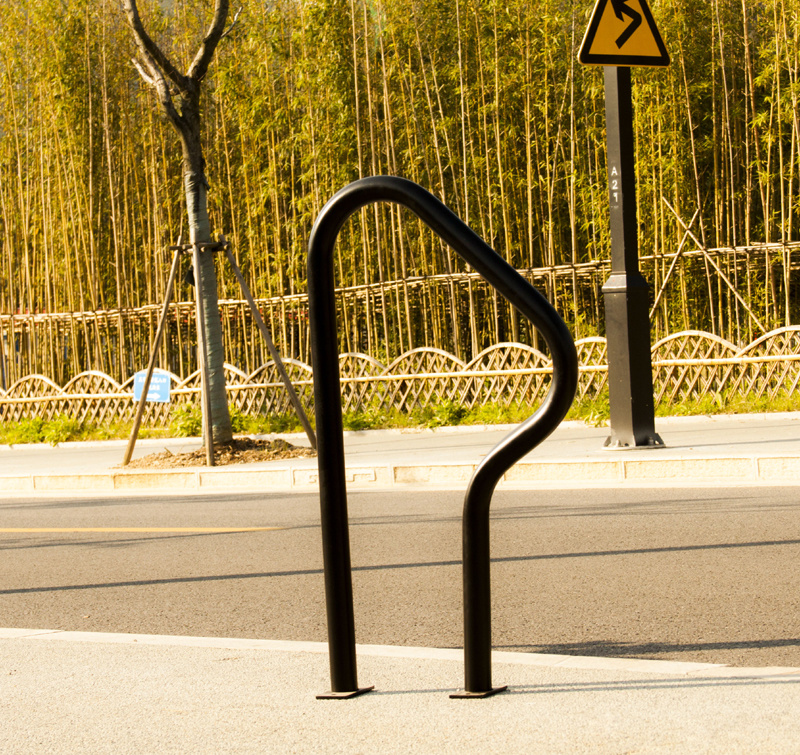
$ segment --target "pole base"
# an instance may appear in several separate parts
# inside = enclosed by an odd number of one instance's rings
[[[329,692],[317,695],[316,694],[316,699],[350,699],[364,694],[374,690],[374,686],[368,686],[370,687],[360,688],[352,691],[340,692]]]
[[[607,450],[628,450],[641,448],[644,449],[666,448],[665,443],[657,433],[650,434],[645,437],[643,441],[630,443],[617,437],[612,433],[605,441],[603,447]]]
[[[492,688],[488,690],[475,692],[469,691],[462,691],[448,695],[452,699],[480,699],[492,696],[507,690],[508,689],[507,685],[503,685],[503,686]]]

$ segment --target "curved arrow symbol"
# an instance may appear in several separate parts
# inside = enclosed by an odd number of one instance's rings
[[[622,48],[642,23],[642,15],[626,5],[629,0],[611,0],[614,12],[616,16],[620,21],[624,21],[624,17],[628,16],[631,20],[628,26],[616,41],[618,49]]]

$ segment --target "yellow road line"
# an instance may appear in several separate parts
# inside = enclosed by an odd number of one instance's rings
[[[0,533],[13,534],[53,534],[76,533],[214,533],[224,533],[270,531],[285,529],[281,527],[103,527],[81,528],[54,528],[0,528]]]

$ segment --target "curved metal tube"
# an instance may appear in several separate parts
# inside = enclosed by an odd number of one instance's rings
[[[400,204],[413,212],[536,326],[547,342],[553,362],[553,378],[549,393],[538,411],[492,450],[474,473],[465,498],[464,515],[465,658],[467,692],[477,693],[491,690],[489,511],[493,491],[506,470],[542,441],[560,424],[574,399],[578,376],[577,353],[569,330],[549,302],[444,204],[417,184],[399,177],[379,176],[358,180],[338,192],[323,208],[310,234],[308,257],[309,306],[317,434],[321,514],[332,688],[335,694],[358,692],[348,523],[333,262],[333,248],[345,220],[365,205],[382,201]]]

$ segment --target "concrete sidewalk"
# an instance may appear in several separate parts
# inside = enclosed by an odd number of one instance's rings
[[[564,423],[554,434],[507,473],[501,484],[519,487],[553,485],[673,483],[683,481],[694,483],[766,483],[791,484],[800,478],[800,413],[729,415],[659,419],[655,424],[667,447],[651,449],[609,450],[602,447],[609,430],[572,422]],[[126,445],[124,441],[97,443],[0,447],[0,493],[136,490],[159,489],[181,491],[240,488],[282,490],[310,490],[318,484],[315,458],[209,468],[200,467],[177,470],[140,470],[119,468]],[[479,462],[514,426],[468,426],[432,430],[347,432],[345,438],[348,481],[354,488],[386,488],[411,485],[465,485]],[[181,439],[170,441],[143,440],[136,445],[135,458],[166,449],[178,453],[200,448],[199,439]],[[281,436],[298,445],[308,445],[305,435]]]
[[[497,653],[492,661],[494,682],[510,685],[507,692],[484,700],[452,700],[447,695],[464,683],[461,651],[377,646],[359,648],[359,683],[376,686],[375,692],[350,700],[316,700],[315,695],[329,688],[326,644],[37,631],[0,629],[0,751],[7,753],[339,753],[722,753],[741,752],[795,753],[800,751],[800,669],[736,669],[707,664]]]

